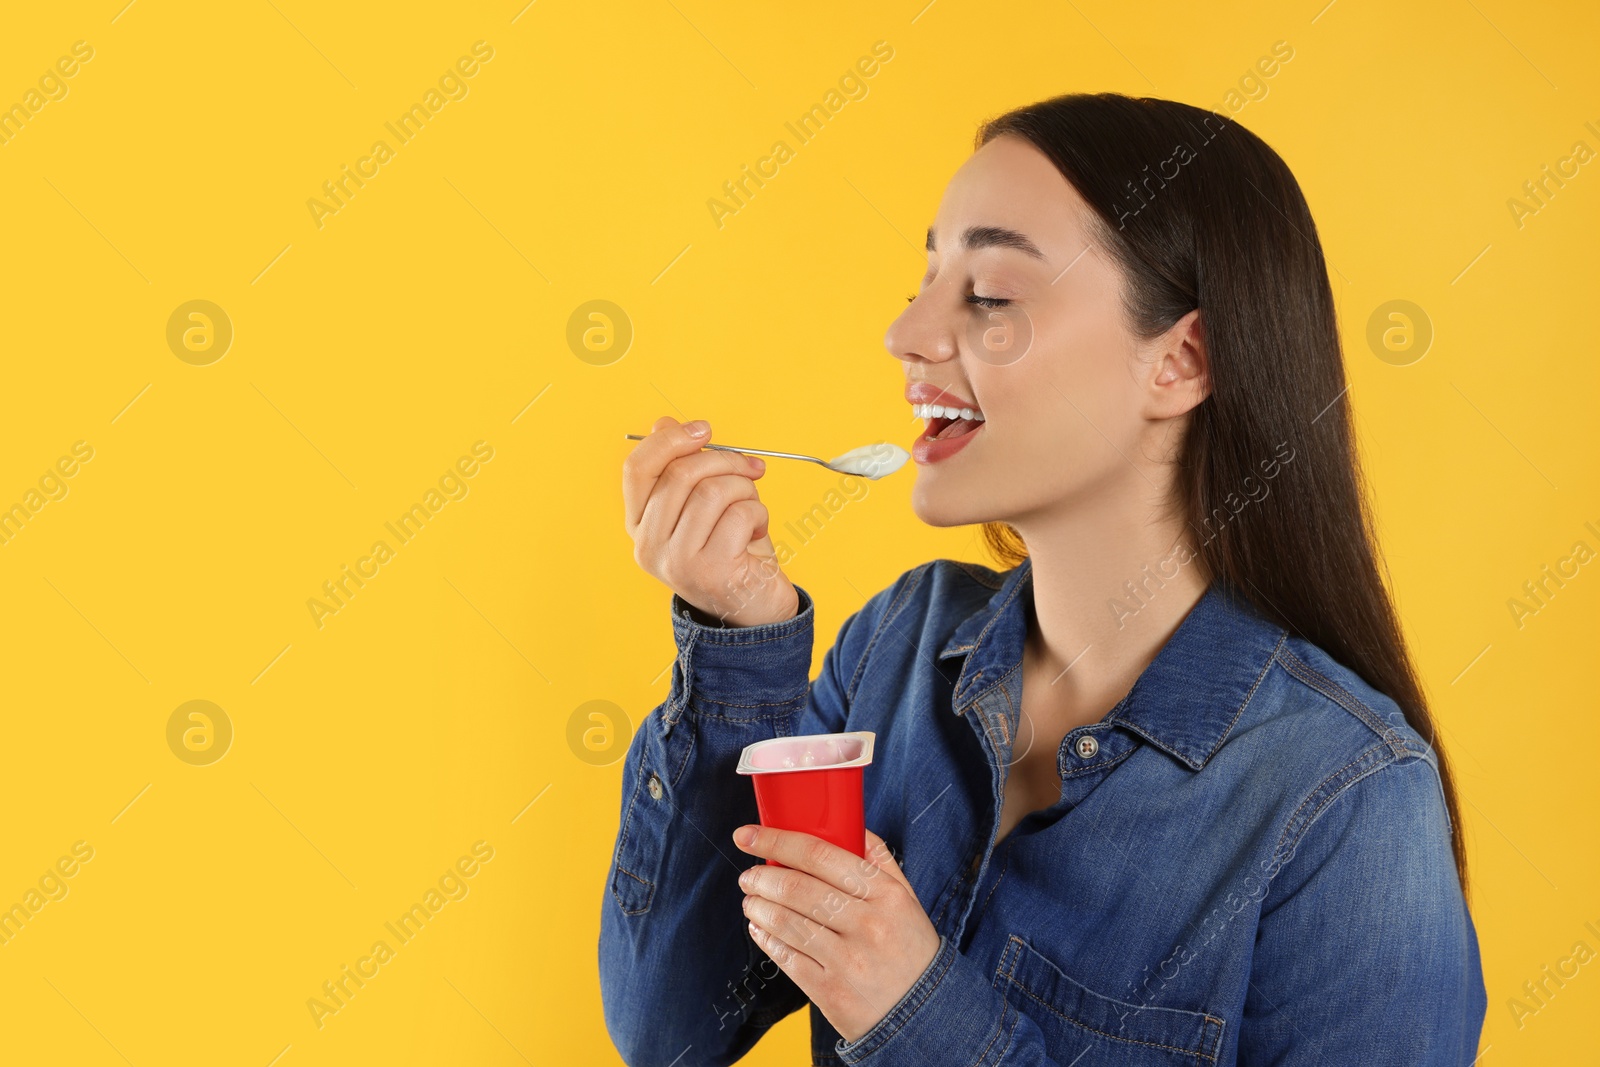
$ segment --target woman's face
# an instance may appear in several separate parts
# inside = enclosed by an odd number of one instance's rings
[[[928,237],[928,268],[916,297],[887,330],[885,347],[904,363],[912,402],[936,386],[964,406],[971,403],[984,418],[945,444],[919,441],[913,451],[918,471],[912,506],[922,520],[936,526],[1020,520],[1085,504],[1132,487],[1181,440],[1178,416],[1203,397],[1199,384],[1172,369],[1182,364],[1194,312],[1161,338],[1141,345],[1123,322],[1121,275],[1106,249],[1091,244],[1088,205],[1048,159],[1024,139],[1002,134],[975,152],[950,181]],[[925,421],[924,438],[948,420]],[[1176,362],[1162,356],[1176,349]]]

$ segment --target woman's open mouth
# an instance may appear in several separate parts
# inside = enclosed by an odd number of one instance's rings
[[[967,444],[981,429],[987,420],[981,411],[972,407],[958,408],[934,404],[917,404],[912,406],[914,415],[927,420],[924,430],[914,443],[911,450],[914,461],[920,464],[934,463],[952,456]]]

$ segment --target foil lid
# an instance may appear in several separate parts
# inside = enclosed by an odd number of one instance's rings
[[[736,770],[741,774],[761,774],[791,771],[840,769],[865,766],[872,762],[875,734],[871,731],[849,732],[774,738],[754,743],[743,748]]]

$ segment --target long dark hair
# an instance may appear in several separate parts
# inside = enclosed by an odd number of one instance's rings
[[[1309,640],[1397,703],[1411,726],[1434,747],[1452,830],[1452,851],[1464,893],[1468,877],[1461,817],[1453,780],[1387,589],[1353,434],[1334,301],[1316,227],[1299,185],[1278,153],[1228,116],[1172,101],[1103,93],[1063,95],[1008,112],[980,126],[975,148],[1004,133],[1024,138],[1051,160],[1095,213],[1092,236],[1123,269],[1127,320],[1139,338],[1153,339],[1194,308],[1200,308],[1209,363],[1210,393],[1194,410],[1179,460],[1174,502],[1202,541],[1198,552],[1205,568],[1290,632]],[[1027,557],[1027,547],[1013,526],[993,521],[983,525],[984,541],[998,561],[1013,567]],[[1286,441],[1293,449],[1291,471],[1258,500],[1250,488],[1261,482],[1258,469]],[[1248,491],[1250,506],[1236,507]]]

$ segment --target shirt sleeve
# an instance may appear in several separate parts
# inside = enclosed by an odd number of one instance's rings
[[[876,598],[846,620],[815,681],[809,681],[815,611],[810,594],[798,586],[799,611],[792,619],[744,628],[699,623],[676,593],[672,598],[672,622],[678,651],[668,697],[647,716],[630,742],[624,765],[620,823],[602,911],[599,958],[604,1016],[611,1037],[629,1067],[676,1064],[730,1064],[742,1057],[773,1024],[807,1003],[804,994],[756,947],[747,930],[738,875],[760,861],[732,845],[732,830],[758,819],[752,784],[734,769],[744,746],[771,737],[844,731],[849,713],[849,683],[869,641],[879,605]]]
[[[1477,938],[1453,863],[1448,816],[1437,771],[1429,758],[1414,754],[1389,763],[1347,785],[1331,798],[1270,876],[1261,911],[1250,986],[1240,1031],[1238,1064],[1406,1065],[1466,1067],[1474,1062],[1487,1004]]]

